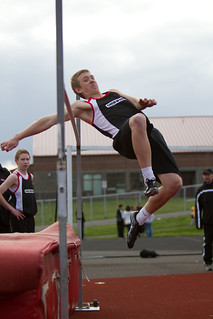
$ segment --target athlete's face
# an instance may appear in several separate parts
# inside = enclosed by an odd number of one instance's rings
[[[203,175],[203,177],[204,181],[208,184],[211,184],[213,180],[213,174],[207,174]]]
[[[78,88],[76,88],[76,93],[80,93],[81,94],[87,99],[90,97],[96,97],[96,95],[100,93],[99,90],[97,82],[95,80],[94,76],[88,72],[83,72],[83,73],[79,75],[78,79],[80,87]]]
[[[16,159],[16,163],[19,171],[24,172],[26,172],[28,170],[30,163],[30,156],[27,154],[23,153],[23,155],[22,153],[17,161]]]

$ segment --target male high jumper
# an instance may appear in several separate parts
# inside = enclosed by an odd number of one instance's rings
[[[129,248],[133,247],[140,229],[140,225],[143,225],[150,216],[161,207],[181,189],[182,185],[182,181],[178,167],[171,152],[167,146],[162,134],[152,125],[147,117],[142,111],[147,107],[151,107],[157,104],[154,99],[138,99],[122,93],[114,89],[101,93],[94,77],[86,68],[75,73],[71,79],[71,85],[74,92],[84,99],[73,102],[71,106],[72,111],[75,118],[79,118],[96,128],[103,134],[113,139],[113,145],[114,149],[124,156],[131,159],[137,159],[140,167],[146,188],[145,195],[150,198],[142,209],[131,214],[131,227],[127,236],[127,244]],[[57,124],[57,113],[44,117],[38,120],[22,131],[18,133],[10,139],[1,143],[1,150],[10,151],[18,145],[19,141],[25,138],[42,132]],[[69,121],[69,114],[65,108],[65,121]],[[156,185],[156,179],[161,185],[158,189]]]

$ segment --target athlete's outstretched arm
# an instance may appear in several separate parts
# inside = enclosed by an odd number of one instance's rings
[[[22,131],[16,134],[11,138],[8,140],[1,143],[1,147],[2,151],[10,151],[16,147],[19,143],[19,141],[25,138],[30,136],[35,135],[44,131],[48,129],[57,123],[57,115],[55,114],[47,116],[46,116],[36,121]]]
[[[10,151],[16,147],[19,143],[19,141],[27,137],[29,137],[40,133],[44,131],[57,124],[57,114],[51,114],[53,115],[46,116],[41,118],[33,123],[25,129],[22,131],[16,134],[11,138],[8,140],[1,143],[1,147],[2,151]],[[74,117],[78,117],[87,122],[90,123],[92,122],[93,115],[91,106],[83,101],[78,100],[71,104],[71,106]],[[69,115],[66,108],[65,110],[64,108],[64,117],[65,121],[69,121]]]
[[[151,107],[157,104],[157,102],[153,99],[145,99],[147,98],[143,99],[138,99],[134,97],[129,96],[120,92],[119,91],[114,89],[111,89],[109,90],[117,93],[131,101],[137,109],[142,110],[148,107]]]

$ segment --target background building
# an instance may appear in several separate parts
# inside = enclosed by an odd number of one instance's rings
[[[103,189],[108,193],[117,193],[141,190],[143,186],[141,175],[137,161],[124,158],[112,149],[112,140],[99,133],[96,129],[81,121],[82,171],[82,191],[83,195],[98,195],[103,194]],[[151,118],[150,120],[162,133],[177,162],[182,174],[184,185],[198,184],[202,182],[202,172],[205,167],[213,167],[213,116],[202,116],[200,117],[173,117]],[[51,127],[51,129],[33,137],[33,165],[31,165],[31,171],[34,175],[35,187],[38,198],[56,198],[56,175],[57,153],[57,126]],[[75,147],[75,139],[72,127],[70,122],[65,122],[65,145]],[[76,153],[72,152],[73,189],[75,197],[76,183]]]

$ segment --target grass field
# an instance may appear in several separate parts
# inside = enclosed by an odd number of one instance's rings
[[[183,211],[184,207],[183,198],[173,198],[163,207],[155,213],[155,219],[153,223],[153,232],[155,237],[172,236],[202,235],[202,230],[197,230],[194,224],[191,225],[191,216],[182,216],[170,218],[165,218],[159,219],[158,214],[166,213]],[[86,221],[90,221],[92,219],[93,221],[106,219],[110,219],[115,218],[117,207],[120,202],[109,200],[106,203],[106,216],[104,216],[104,207],[103,200],[97,200],[93,202],[93,209],[91,214],[91,202],[87,201],[84,201],[83,206],[84,214]],[[48,202],[44,203],[43,210],[43,219],[41,213],[41,207],[39,203],[38,207],[38,212],[36,216],[36,226],[49,225],[55,222],[56,209],[54,202]],[[112,225],[96,226],[92,226],[88,227],[86,222],[85,225],[85,237],[91,236],[106,237],[110,238],[117,237],[117,231],[116,224]],[[134,206],[135,204],[134,199],[126,200],[126,199],[122,201],[124,209],[126,205]],[[188,201],[187,204],[186,210],[190,211],[194,203],[193,201]],[[76,208],[74,204],[73,212],[76,212]],[[74,222],[76,222],[76,214],[74,214]],[[142,205],[144,204],[142,201]]]
[[[194,224],[195,223],[191,224],[191,216],[182,216],[178,217],[158,219],[156,218],[153,222],[153,233],[154,237],[158,237],[179,236],[183,236],[202,235],[203,231],[201,230],[197,230]],[[92,237],[90,236],[102,238],[117,238],[117,229],[116,224],[112,225],[103,225],[86,227],[85,223],[85,237]],[[126,228],[125,230],[125,236],[127,233]],[[77,229],[74,230],[77,232]]]

